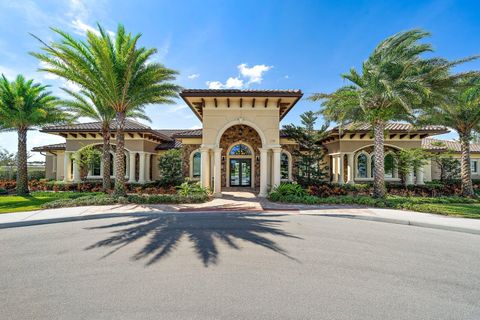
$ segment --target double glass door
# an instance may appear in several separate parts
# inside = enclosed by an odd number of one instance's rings
[[[251,159],[230,159],[230,186],[245,187],[251,187]]]

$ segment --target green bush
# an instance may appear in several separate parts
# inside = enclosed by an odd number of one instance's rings
[[[209,192],[207,188],[202,187],[199,183],[184,182],[179,186],[175,187],[178,189],[178,194],[185,197],[195,195],[199,195],[208,196]]]
[[[281,183],[281,184],[277,186],[272,190],[271,194],[276,194],[274,195],[280,197],[291,196],[301,197],[307,195],[307,192],[303,189],[301,185],[294,183]]]
[[[183,196],[178,194],[176,195],[170,195],[167,194],[163,195],[131,195],[127,197],[128,202],[139,204],[160,204],[183,203],[200,203],[204,202],[208,200],[208,196],[203,194],[195,194],[187,196]]]
[[[6,189],[0,188],[0,195],[7,195],[8,193],[8,191]]]
[[[126,203],[126,201],[122,201],[122,199],[113,197],[108,195],[103,194],[101,195],[93,195],[83,196],[73,199],[61,199],[46,203],[42,205],[42,208],[52,208],[73,207],[82,206],[103,205],[107,205],[121,203]]]
[[[172,149],[164,153],[159,159],[158,166],[160,173],[161,178],[159,183],[163,186],[174,186],[179,184],[183,182],[182,161],[182,155],[181,151],[176,149]]]

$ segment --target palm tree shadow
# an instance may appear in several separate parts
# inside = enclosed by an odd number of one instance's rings
[[[109,247],[113,248],[105,257],[136,241],[145,237],[149,240],[146,245],[131,258],[135,260],[148,259],[147,266],[159,261],[166,257],[176,249],[182,237],[186,236],[188,240],[192,242],[197,256],[207,268],[210,264],[217,264],[219,254],[216,243],[217,239],[233,249],[240,250],[237,240],[241,240],[258,245],[294,260],[285,249],[281,248],[276,242],[265,236],[269,235],[300,239],[300,238],[280,229],[279,226],[283,221],[276,219],[281,215],[272,215],[264,216],[260,214],[246,213],[177,213],[167,214],[163,213],[157,214],[147,213],[149,214],[132,214],[127,216],[134,218],[127,221],[87,229],[99,229],[122,228],[122,229],[112,231],[113,235],[86,248],[86,250],[104,247]]]

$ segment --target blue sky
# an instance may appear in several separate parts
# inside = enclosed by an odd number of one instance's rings
[[[0,72],[11,78],[20,73],[52,86],[52,90],[57,93],[60,86],[73,86],[49,75],[36,72],[38,61],[27,53],[38,50],[40,44],[27,33],[31,32],[48,41],[55,38],[49,27],[58,27],[82,38],[87,29],[99,22],[108,29],[114,31],[118,23],[123,23],[130,32],[142,32],[141,45],[158,48],[157,60],[180,72],[177,82],[185,88],[234,87],[261,89],[301,89],[307,96],[314,92],[329,92],[345,84],[339,75],[352,67],[359,67],[379,41],[394,33],[411,28],[424,28],[433,34],[429,40],[434,46],[436,55],[452,59],[480,53],[480,1],[258,1],[146,1],[68,0],[56,1],[0,0]],[[182,101],[178,100],[178,104],[166,106],[148,106],[147,111],[152,120],[151,126],[155,128],[200,128],[200,123]],[[298,115],[307,110],[318,110],[318,106],[304,99],[285,117],[282,124],[298,122]],[[28,149],[35,146],[63,141],[60,137],[32,132],[28,136]],[[0,133],[0,147],[16,151],[16,135],[12,133]],[[480,69],[480,61],[467,64],[461,69]],[[37,155],[33,159],[43,159]]]

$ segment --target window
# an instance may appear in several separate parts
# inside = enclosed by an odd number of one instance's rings
[[[290,179],[289,172],[289,159],[288,154],[284,153],[281,153],[280,165],[281,179],[284,180],[288,180]]]
[[[201,153],[199,152],[195,152],[192,158],[192,178],[200,178],[201,170]]]
[[[99,157],[94,157],[94,158],[91,164],[91,175],[94,176],[100,176],[101,174],[101,158]]]
[[[387,154],[384,159],[385,178],[393,178],[394,176],[394,172],[395,162],[394,158],[392,154]]]
[[[251,155],[251,151],[250,150],[246,145],[242,144],[238,144],[231,148],[229,155]]]
[[[367,178],[367,155],[365,154],[359,154],[357,158],[357,177],[362,178]]]
[[[477,164],[477,160],[471,160],[470,163],[471,171],[472,173],[476,173],[479,171],[477,171],[478,169]]]
[[[375,157],[373,153],[370,157],[370,172],[369,177],[373,178],[374,174],[375,164]]]
[[[109,160],[110,158],[109,162],[110,160],[110,176],[113,176],[114,172],[114,168],[113,163],[114,163],[113,158],[114,158],[113,154],[110,153],[109,156],[110,154]]]

